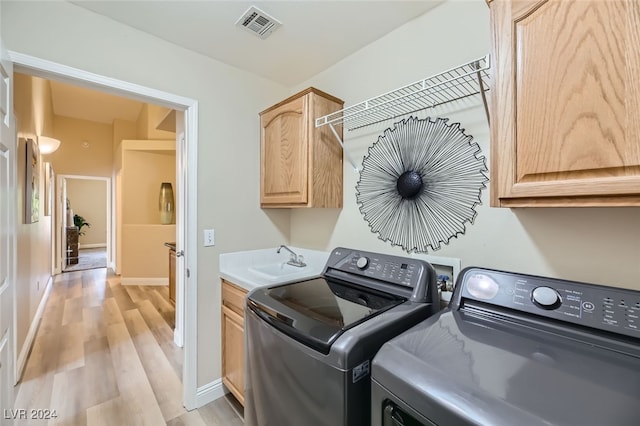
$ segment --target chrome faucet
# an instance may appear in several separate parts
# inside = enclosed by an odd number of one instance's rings
[[[281,245],[277,250],[277,253],[280,253],[283,248],[288,251],[290,252],[290,258],[287,264],[298,267],[303,267],[307,266],[302,255],[297,254],[285,245]]]

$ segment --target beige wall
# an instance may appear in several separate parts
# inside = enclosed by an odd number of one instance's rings
[[[501,209],[489,207],[489,189],[482,193],[483,204],[477,208],[478,214],[474,224],[468,225],[466,233],[455,238],[442,249],[430,254],[462,258],[462,266],[475,265],[624,287],[640,289],[640,283],[637,278],[640,273],[640,208],[575,208]],[[489,50],[489,12],[484,1],[450,1],[382,38],[291,91],[312,85],[344,99],[347,106],[354,104],[485,55]],[[404,255],[401,250],[381,241],[371,232],[356,205],[355,190],[358,176],[345,160],[345,184],[344,207],[341,211],[297,210],[292,213],[291,240],[292,245],[326,249],[340,245]],[[489,165],[489,130],[482,107],[477,101],[472,108],[467,102],[455,107],[446,107],[435,112],[460,124],[479,143]],[[360,165],[369,147],[392,122],[346,133],[345,144]],[[494,123],[502,118],[493,116]],[[426,111],[421,116],[435,113]]]
[[[113,137],[112,146],[114,153],[114,169],[119,169],[120,167],[119,161],[121,160],[121,157],[117,154],[119,146],[122,140],[127,139],[139,139],[137,131],[137,123],[129,121],[117,119],[113,121]]]
[[[67,178],[66,182],[67,196],[74,213],[83,217],[91,226],[82,228],[83,235],[80,235],[79,240],[80,248],[95,247],[106,247],[107,237],[107,185],[108,181],[104,180],[80,179]]]
[[[53,216],[45,216],[42,201],[41,204],[39,221],[32,224],[24,224],[25,159],[27,149],[23,138],[30,138],[37,140],[38,135],[52,136],[53,120],[50,89],[48,81],[15,73],[14,82],[14,104],[17,121],[18,147],[16,154],[18,160],[17,175],[17,266],[16,283],[17,351],[22,351],[26,336],[51,274],[51,252],[52,230],[51,223]],[[44,176],[41,157],[39,182],[40,200],[44,199]]]
[[[112,125],[60,116],[55,116],[54,120],[55,128],[54,136],[61,141],[60,148],[47,157],[52,164],[57,174],[107,177],[111,177],[113,164],[112,140],[113,136]],[[83,142],[87,142],[89,147],[83,147]]]
[[[176,225],[137,225],[123,224],[122,243],[124,249],[122,259],[122,280],[123,284],[143,285],[148,284],[163,284],[168,285],[169,250],[163,243],[168,242],[175,242]],[[156,279],[152,282],[145,279]]]
[[[124,283],[131,282],[131,279],[162,278],[168,278],[167,269],[158,265],[167,265],[167,249],[163,243],[176,241],[176,225],[161,225],[158,207],[160,187],[162,182],[170,182],[174,190],[174,202],[176,194],[176,164],[175,139],[171,140],[124,140],[120,143],[122,159],[122,193],[116,198],[121,202],[122,210],[120,272]]]
[[[137,122],[137,131],[139,139],[153,139],[160,140],[164,139],[171,140],[175,140],[175,133],[163,130],[160,130],[156,128],[169,110],[166,108],[151,104],[144,104],[140,112]]]
[[[160,224],[160,218],[158,207],[160,186],[162,182],[170,182],[175,192],[176,188],[176,166],[175,141],[134,141],[126,140],[122,142],[123,150],[122,182],[123,188],[122,200],[123,214],[123,224]]]

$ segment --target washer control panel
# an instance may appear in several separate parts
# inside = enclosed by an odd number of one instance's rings
[[[368,252],[350,249],[336,248],[332,252],[327,264],[328,267],[348,273],[372,278],[382,281],[410,288],[414,288],[423,280],[426,273],[424,261],[417,259],[407,258],[377,253]]]
[[[640,291],[630,290],[549,278],[477,268],[467,268],[461,273],[455,290],[459,297],[454,296],[455,302],[459,308],[465,299],[469,299],[563,321],[640,338]]]

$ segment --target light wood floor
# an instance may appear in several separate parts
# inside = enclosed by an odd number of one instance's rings
[[[47,423],[66,425],[242,425],[238,407],[232,398],[221,398],[197,410],[187,412],[182,405],[182,350],[173,344],[174,309],[168,299],[168,288],[152,286],[121,286],[119,277],[109,274],[105,268],[66,273],[56,277],[20,383],[17,389],[15,410],[25,409],[28,418],[32,409],[55,410],[57,417]],[[16,425],[47,424],[46,420],[28,419],[16,421]]]

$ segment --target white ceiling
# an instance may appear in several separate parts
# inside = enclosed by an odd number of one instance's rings
[[[439,4],[443,0],[385,1],[305,1],[301,0],[275,1],[161,0],[94,1],[76,0],[71,3],[188,49],[290,87],[298,84],[329,67],[356,51]],[[136,121],[143,103],[51,80],[53,108],[56,115],[112,124],[113,119]],[[236,21],[253,4],[281,22],[282,26],[264,41],[235,25]]]
[[[439,4],[443,0],[385,1],[264,1],[258,0],[251,2],[237,1],[199,0],[94,1],[76,0],[71,3],[183,47],[290,87],[295,86]],[[255,5],[283,24],[266,41],[235,26],[235,22],[251,5]]]

